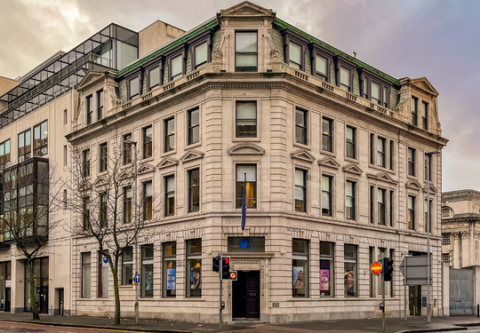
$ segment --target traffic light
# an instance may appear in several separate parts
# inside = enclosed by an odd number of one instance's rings
[[[230,257],[222,257],[222,279],[230,279]]]
[[[384,258],[384,277],[384,281],[392,281],[393,265],[393,260],[390,258]]]
[[[215,256],[217,257],[213,257],[213,263],[212,270],[215,272],[219,272],[220,268],[220,256]]]

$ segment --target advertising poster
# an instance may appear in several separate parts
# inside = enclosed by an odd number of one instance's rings
[[[304,268],[300,266],[294,266],[293,269],[293,288],[296,289],[300,289],[304,288],[304,271],[303,273]]]
[[[329,290],[330,272],[329,270],[320,269],[320,290]]]
[[[172,269],[167,269],[167,290],[175,290],[176,288],[176,269],[174,268]]]

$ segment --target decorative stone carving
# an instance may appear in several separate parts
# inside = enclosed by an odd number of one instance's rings
[[[111,99],[112,107],[115,107],[122,104],[124,102],[117,96],[117,92],[114,86],[108,86],[107,89],[107,91]]]
[[[460,232],[453,232],[452,235],[454,239],[455,241],[455,239],[459,239],[460,237]]]
[[[271,36],[272,29],[267,29],[267,34],[263,36],[264,38],[267,42],[270,47],[271,51],[270,52],[270,56],[271,60],[276,61],[280,61],[281,59],[281,55],[279,51],[277,50],[276,49]]]
[[[464,238],[468,238],[470,234],[470,232],[468,231],[462,231],[461,233],[461,237]]]
[[[222,61],[223,56],[223,52],[222,51],[224,43],[227,38],[229,38],[229,34],[228,36],[225,36],[225,29],[222,29],[221,32],[221,42],[219,46],[212,52],[212,57],[213,61]]]
[[[480,231],[475,231],[474,230],[473,235],[475,239],[479,239],[480,237]]]

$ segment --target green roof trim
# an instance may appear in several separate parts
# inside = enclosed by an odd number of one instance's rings
[[[274,23],[281,28],[285,28],[293,31],[301,35],[306,38],[311,42],[318,44],[327,49],[331,51],[336,55],[339,55],[355,63],[361,67],[369,70],[375,73],[392,82],[393,84],[400,85],[400,80],[396,79],[393,77],[379,70],[372,67],[356,58],[353,57],[345,53],[322,41],[314,37],[282,20],[278,18],[275,18]]]
[[[134,70],[140,67],[151,60],[184,43],[189,39],[198,35],[209,29],[211,29],[219,25],[218,21],[215,19],[213,21],[182,37],[162,48],[157,50],[127,67],[120,71],[116,73],[116,77],[119,78],[123,76],[129,72]]]

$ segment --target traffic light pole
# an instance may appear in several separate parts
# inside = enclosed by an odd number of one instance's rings
[[[222,320],[223,322],[222,315],[222,305],[221,307],[222,299],[222,285],[223,279],[222,281],[223,257],[223,251],[220,252],[219,271],[220,287],[220,291],[219,296],[220,294],[219,305],[219,330],[222,330]]]
[[[385,259],[383,251],[382,253],[382,274],[381,272],[382,278],[382,301],[383,305],[382,310],[382,332],[385,332],[385,265]]]

